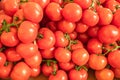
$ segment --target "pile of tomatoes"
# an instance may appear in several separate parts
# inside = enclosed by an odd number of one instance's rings
[[[11,78],[13,80],[27,80],[31,77],[36,77],[43,74],[51,80],[87,80],[89,75],[87,70],[93,69],[94,73],[97,80],[113,80],[116,78],[120,78],[120,0],[1,0],[0,3],[0,79],[7,79]]]

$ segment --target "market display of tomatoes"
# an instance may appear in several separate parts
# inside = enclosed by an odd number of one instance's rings
[[[28,80],[32,77],[37,77],[42,74],[48,78],[48,80],[88,80],[89,73],[87,72],[90,70],[94,71],[94,75],[97,80],[113,80],[120,79],[120,0],[0,0],[0,80],[8,79],[15,80]]]

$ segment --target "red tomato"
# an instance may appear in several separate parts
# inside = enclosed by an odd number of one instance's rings
[[[49,80],[68,80],[67,73],[66,72],[62,70],[58,70],[56,74],[56,75],[51,74],[49,77]]]
[[[18,29],[18,33],[17,34],[20,41],[24,43],[30,43],[34,41],[37,37],[38,30],[36,26],[35,28],[35,26],[32,22],[28,21],[25,21],[21,23]]]
[[[75,40],[77,37],[77,32],[75,31],[71,32],[73,33],[69,33],[70,39]]]
[[[61,31],[57,31],[53,34],[55,34],[56,41],[55,46],[58,47],[66,47],[68,45],[69,41],[67,38],[67,36],[65,36],[65,34]]]
[[[27,64],[31,67],[33,68],[39,66],[40,66],[41,62],[42,62],[42,58],[40,52],[39,51],[31,57],[27,58],[24,59],[24,60],[26,63]]]
[[[72,60],[75,64],[80,66],[84,65],[88,62],[89,56],[89,55],[86,49],[82,48],[78,48],[78,49],[73,50],[72,55]]]
[[[0,52],[0,66],[3,66],[5,64],[6,60],[6,55],[2,52]]]
[[[70,79],[68,80],[87,80],[88,78],[88,74],[86,70],[82,69],[78,70],[73,69],[69,71],[69,77]]]
[[[58,3],[52,2],[48,4],[45,10],[45,12],[49,19],[53,21],[58,21],[62,19],[62,15],[61,12],[62,8],[61,7]]]
[[[89,38],[89,37],[87,33],[81,33],[79,34],[78,35],[78,40],[79,40],[84,44],[88,42]]]
[[[89,58],[88,64],[90,65],[88,66],[94,70],[101,70],[105,68],[107,64],[107,58],[104,56],[95,54],[91,54]]]
[[[87,44],[87,49],[90,54],[101,54],[102,52],[102,43],[96,38],[92,38],[91,40],[90,38]]]
[[[31,75],[32,77],[36,77],[40,75],[41,71],[40,66],[32,68],[31,69]]]
[[[102,27],[101,27],[98,32],[98,37],[101,42],[107,44],[113,43],[114,42],[119,38],[120,34],[119,30],[116,26],[112,25],[107,25]]]
[[[29,2],[25,3],[25,4],[23,8],[23,12],[24,16],[26,19],[31,21],[37,23],[41,21],[43,17],[43,11],[40,5],[34,2]]]
[[[49,21],[51,22],[47,22],[46,27],[47,27],[54,32],[55,31],[57,30],[57,25],[55,21]]]
[[[108,63],[114,68],[120,68],[119,62],[120,64],[120,57],[119,59],[120,55],[120,50],[116,50],[114,51],[109,53],[108,56]]]
[[[98,80],[113,80],[114,78],[114,74],[112,70],[106,68],[101,70],[95,71],[95,75],[97,79]],[[103,75],[104,75],[104,76],[103,77]]]
[[[39,49],[47,49],[53,47],[55,43],[55,35],[54,34],[50,29],[46,28],[41,28],[38,33],[37,46],[38,44]],[[47,44],[47,45],[46,46],[46,44]]]
[[[55,2],[60,4],[61,6],[64,1],[62,0],[61,0],[50,0],[51,2]]]
[[[97,13],[89,9],[85,10],[84,11],[82,17],[82,19],[83,23],[84,23],[89,26],[95,26],[99,21],[99,17]]]
[[[9,62],[4,63],[7,65],[3,66],[0,66],[0,78],[1,78],[5,79],[10,77],[10,73],[11,73],[13,67],[13,63]]]
[[[38,48],[37,45],[33,44],[34,43],[30,43],[24,44],[25,43],[21,43],[16,47],[16,51],[19,55],[20,54],[21,57],[26,58],[32,57],[34,55],[38,52]]]
[[[74,68],[75,66],[76,65],[72,62],[70,62],[64,63],[60,62],[59,65],[62,70],[68,71]]]
[[[71,46],[71,50],[73,50],[73,51],[80,48],[83,48],[83,44],[80,40],[76,40],[76,44],[72,44]]]
[[[10,76],[12,80],[22,80],[20,79],[24,80],[28,80],[30,78],[31,74],[31,70],[28,65],[23,62],[20,62],[16,64],[13,69]]]
[[[13,62],[19,61],[23,58],[16,52],[16,49],[12,47],[13,48],[9,48],[5,49],[5,54],[7,58],[7,60]]]
[[[57,48],[56,48],[54,53],[55,59],[59,62],[69,62],[71,59],[71,52],[68,50],[64,48],[60,47],[59,47]]]
[[[120,78],[120,68],[113,68],[112,71],[114,72],[114,76],[117,78]]]
[[[66,20],[62,20],[60,21],[59,21],[57,25],[59,30],[60,30],[65,33],[69,33],[73,32],[76,26],[76,24],[72,22],[70,22]]]
[[[72,22],[76,22],[80,20],[82,15],[82,9],[78,4],[74,3],[69,3],[65,5],[62,11],[62,14],[66,21],[67,20]]]

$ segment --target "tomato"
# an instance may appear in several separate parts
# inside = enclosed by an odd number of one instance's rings
[[[113,80],[114,78],[114,74],[112,70],[106,68],[101,70],[95,71],[95,75],[97,79],[98,80]],[[104,76],[103,77],[103,75],[104,75]]]
[[[113,43],[114,42],[119,38],[120,34],[119,30],[116,26],[112,25],[107,25],[102,27],[101,27],[98,32],[98,37],[101,42],[107,44]]]
[[[102,44],[98,39],[94,38],[91,39],[90,38],[87,44],[87,49],[90,54],[101,54],[102,52]]]
[[[111,23],[113,18],[113,14],[111,10],[107,8],[99,8],[98,12],[97,10],[99,17],[99,25],[107,25]]]
[[[62,70],[68,71],[74,68],[75,66],[76,65],[72,62],[70,62],[64,63],[60,62],[59,65]]]
[[[120,53],[119,55],[120,51],[120,50],[116,50],[114,51],[109,53],[108,56],[108,63],[114,68],[120,68],[119,62],[120,64],[120,57],[119,59]]]
[[[88,62],[89,56],[89,55],[86,49],[84,48],[80,48],[73,50],[72,55],[72,60],[75,64],[80,66],[84,65]]]
[[[62,15],[61,12],[62,8],[61,7],[58,3],[52,2],[48,4],[45,10],[45,12],[49,19],[53,21],[58,21],[62,19]]]
[[[75,31],[79,33],[83,33],[86,32],[89,26],[81,22],[78,22],[76,26],[76,27]]]
[[[46,28],[41,28],[38,33],[37,46],[38,44],[39,49],[47,49],[53,47],[55,43],[55,35],[54,34],[50,29]],[[47,45],[45,45],[46,42]]]
[[[47,22],[46,27],[47,27],[54,32],[57,30],[57,26],[56,28],[57,25],[55,21],[49,21],[51,22]]]
[[[69,3],[65,5],[62,11],[62,14],[66,21],[67,20],[72,22],[76,22],[80,20],[82,16],[82,8],[76,3]]]
[[[104,56],[103,55],[91,54],[89,58],[88,64],[90,65],[88,66],[94,70],[101,70],[105,68],[107,64],[107,58]],[[97,65],[96,66],[96,64],[97,64]]]
[[[32,22],[28,21],[25,21],[21,23],[18,29],[18,33],[17,34],[20,41],[24,43],[30,43],[34,41],[37,37],[38,30],[36,26],[35,28],[35,26]]]
[[[0,52],[0,66],[3,66],[5,64],[6,60],[6,55],[2,52]]]
[[[38,52],[31,57],[27,58],[24,59],[25,63],[29,65],[29,66],[33,68],[34,67],[40,66],[41,62],[42,62],[42,58],[39,50]]]
[[[19,53],[22,58],[27,58],[31,57],[37,53],[38,52],[38,48],[37,45],[33,44],[34,43],[30,43],[24,44],[25,43],[20,43],[16,48],[16,53],[17,51],[18,55]]]
[[[43,17],[43,11],[40,5],[34,2],[28,2],[26,3],[25,4],[23,8],[22,7],[24,16],[27,20],[29,20],[33,22],[37,23],[41,21]]]
[[[64,20],[59,21],[57,25],[59,30],[65,33],[69,33],[73,32],[76,26],[77,25],[73,22],[70,22],[66,20],[62,19]]]
[[[54,53],[55,47],[51,47],[53,48],[46,49],[42,49],[40,50],[42,57],[42,58],[49,59],[55,58],[54,57]]]
[[[10,73],[11,73],[13,67],[13,63],[9,62],[4,63],[7,65],[1,66],[0,67],[0,78],[1,78],[5,79],[10,77]]]
[[[61,6],[63,4],[63,0],[50,0],[50,2],[55,2],[60,4]]]
[[[41,70],[40,66],[32,68],[31,69],[31,75],[32,77],[36,77],[40,75],[41,71]]]
[[[41,69],[44,75],[47,76],[51,76],[49,75],[53,74],[54,70],[56,72],[58,69],[58,65],[53,63],[50,63],[50,65],[48,65],[45,63],[43,64]]]
[[[77,32],[75,31],[71,32],[73,33],[69,33],[70,39],[75,40],[77,37]]]
[[[81,9],[85,9],[89,8],[92,3],[92,0],[75,0],[73,1],[78,4],[83,8]]]
[[[99,0],[101,5],[102,4],[105,3],[107,0]],[[109,1],[109,0],[108,0]]]
[[[74,41],[76,42],[76,44],[72,44],[71,46],[71,50],[73,50],[73,51],[77,49],[82,48],[84,47],[82,42],[79,40]]]
[[[81,33],[79,34],[78,35],[78,40],[79,40],[84,44],[88,42],[89,38],[89,37],[87,33]]]
[[[20,62],[16,64],[13,69],[10,76],[12,80],[21,80],[22,77],[22,80],[28,80],[31,75],[31,70],[28,65],[23,62]]]
[[[83,12],[82,19],[83,23],[84,23],[89,26],[95,26],[99,21],[99,17],[97,13],[90,9],[85,10]]]
[[[60,47],[59,47],[55,49],[54,54],[55,59],[59,62],[69,62],[71,59],[71,52],[68,50],[64,48]]]
[[[112,71],[114,72],[114,76],[117,78],[120,78],[120,68],[113,68]]]
[[[62,70],[58,70],[56,74],[57,75],[52,75],[52,74],[49,76],[49,80],[68,80],[67,73],[66,72]]]
[[[68,73],[70,79],[68,80],[87,80],[88,78],[88,74],[86,70],[82,69],[78,70],[73,69],[69,71],[69,75]]]
[[[23,58],[16,52],[16,49],[12,47],[13,48],[9,48],[5,49],[5,54],[7,58],[7,60],[13,62],[19,61]]]
[[[56,41],[55,46],[58,47],[66,47],[68,45],[69,41],[67,38],[67,34],[66,36],[62,31],[57,31],[53,34],[55,34]]]

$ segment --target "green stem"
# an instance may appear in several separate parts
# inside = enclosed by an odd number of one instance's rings
[[[75,68],[78,72],[80,69],[84,69],[84,70],[88,71],[87,67],[83,66],[85,65],[81,66],[76,65]]]
[[[43,35],[39,33],[37,36],[38,39],[42,39],[43,37]]]

